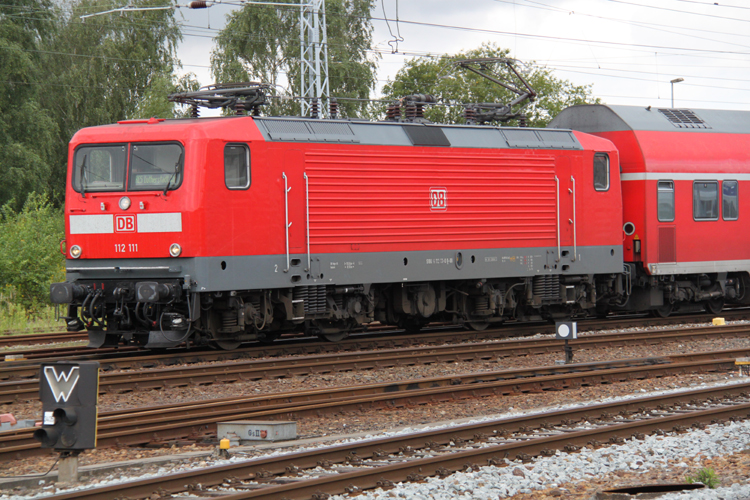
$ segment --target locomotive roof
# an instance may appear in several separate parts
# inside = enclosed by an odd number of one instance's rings
[[[327,120],[281,117],[255,117],[254,120],[266,140],[271,141],[327,142],[372,145],[407,146],[434,146],[472,148],[519,148],[584,149],[571,130],[561,130],[459,125],[444,125],[421,123],[383,122],[373,122],[354,120]]]
[[[579,105],[566,108],[549,123],[550,128],[571,129],[588,133],[626,131],[660,131],[667,132],[682,131],[691,132],[745,134],[750,133],[750,111],[674,108],[661,108],[636,106],[596,105]]]

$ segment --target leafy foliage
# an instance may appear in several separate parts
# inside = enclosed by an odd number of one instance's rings
[[[44,79],[39,50],[43,36],[52,25],[49,0],[9,0],[0,7],[0,206],[14,200],[14,208],[20,208],[29,193],[36,189],[40,181],[45,182],[48,176],[56,129],[54,122],[41,110],[39,99],[41,92],[40,81]]]
[[[705,485],[711,489],[717,488],[721,482],[720,478],[712,468],[703,468],[694,475],[690,475],[685,478],[687,483],[697,483],[699,482]]]
[[[0,291],[7,297],[11,297],[28,312],[36,312],[49,302],[49,286],[54,281],[63,281],[65,257],[56,250],[64,236],[64,221],[61,210],[54,208],[47,196],[31,194],[20,211],[14,210],[11,202],[0,208]]]
[[[407,62],[392,81],[383,87],[383,94],[385,98],[393,100],[412,94],[433,94],[442,105],[427,108],[425,114],[428,119],[440,123],[464,123],[462,104],[477,103],[510,103],[517,95],[489,80],[456,66],[455,61],[466,59],[500,57],[507,58],[510,50],[499,48],[492,44],[483,44],[480,48],[448,56],[415,58]],[[551,70],[530,64],[522,66],[516,63],[516,67],[537,93],[537,99],[524,109],[529,127],[543,127],[557,114],[566,107],[577,104],[599,102],[591,96],[590,86],[577,86],[567,81],[556,78]]]
[[[299,12],[297,0],[280,0],[291,7],[270,7],[250,4],[229,15],[226,27],[216,38],[217,47],[212,54],[212,71],[217,82],[224,83],[250,81],[258,81],[271,84],[276,95],[287,99],[273,99],[270,105],[266,107],[265,113],[273,115],[299,113],[299,105],[287,98],[300,95],[300,65]],[[329,65],[329,87],[332,96],[360,99],[367,99],[375,81],[376,62],[366,57],[372,41],[372,27],[369,21],[369,12],[375,0],[327,0],[326,7]],[[367,103],[343,100],[340,104],[343,114],[353,116],[365,110]]]
[[[100,12],[121,6],[121,2],[93,0],[67,0],[55,9],[56,22],[54,33],[47,38],[44,65],[48,75],[46,79],[49,90],[43,94],[42,105],[58,125],[53,170],[49,187],[59,198],[64,191],[68,141],[79,128],[111,123],[122,119],[136,117],[142,112],[168,113],[171,108],[164,93],[160,99],[156,98],[174,78],[176,44],[181,38],[179,27],[174,18],[174,9],[129,12],[122,16],[116,13],[80,19],[81,15]],[[164,0],[134,0],[128,3],[135,7],[164,6]]]

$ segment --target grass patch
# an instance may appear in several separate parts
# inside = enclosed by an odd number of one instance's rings
[[[719,485],[721,481],[714,470],[715,469],[709,468],[703,468],[695,474],[686,476],[686,483],[702,483],[711,489],[715,489]]]
[[[21,305],[14,300],[13,293],[5,293],[0,292],[0,334],[28,334],[46,332],[60,331],[65,328],[64,323],[55,321],[55,309],[51,306],[40,307],[35,312],[31,314]]]

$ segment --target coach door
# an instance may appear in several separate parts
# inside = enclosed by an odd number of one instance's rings
[[[675,217],[675,192],[673,180],[659,180],[657,183],[657,217],[658,225],[658,262],[663,263],[674,263],[677,261],[676,256],[676,227],[674,223]]]

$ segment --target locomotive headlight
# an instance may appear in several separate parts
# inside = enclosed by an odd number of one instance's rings
[[[72,258],[76,259],[80,257],[82,252],[82,251],[81,247],[77,245],[73,245],[70,249],[69,253]]]
[[[125,196],[120,199],[118,204],[120,209],[123,210],[127,210],[131,205],[131,201],[129,197]]]
[[[169,252],[172,257],[177,257],[181,254],[182,250],[180,245],[176,243],[172,243],[174,244],[170,245]]]

